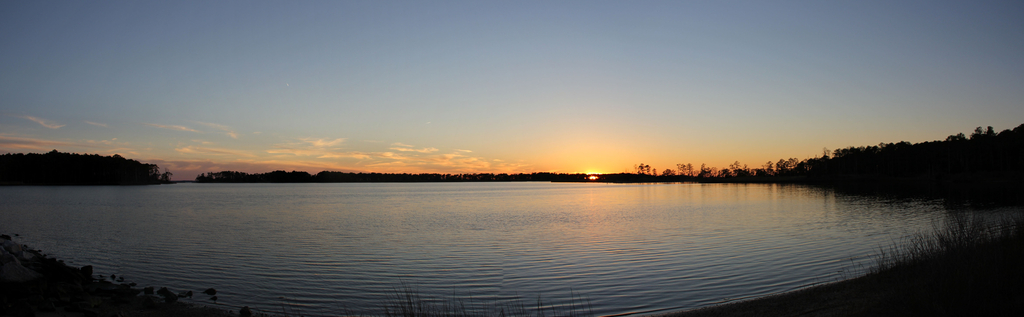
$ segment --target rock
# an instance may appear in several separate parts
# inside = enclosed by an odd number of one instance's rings
[[[145,296],[142,301],[142,304],[144,308],[151,309],[155,309],[157,306],[157,304],[153,297],[149,296]]]
[[[91,277],[93,273],[93,266],[89,265],[87,265],[82,267],[81,266],[80,271],[82,276],[86,276]]]
[[[163,297],[166,303],[172,303],[178,300],[178,296],[169,290],[165,287],[163,287],[157,291],[157,294]]]
[[[45,301],[45,302],[38,306],[37,307],[39,311],[48,312],[55,312],[56,308],[53,303],[49,301]]]
[[[27,303],[23,301],[19,301],[14,303],[9,307],[7,307],[5,314],[12,316],[34,316],[33,308]]]
[[[178,296],[172,293],[170,293],[163,297],[166,303],[172,303],[177,301],[178,300]]]
[[[216,303],[218,299],[218,297],[217,296],[213,296],[209,299]]]
[[[252,317],[252,313],[249,307],[248,306],[244,306],[239,312],[239,317]]]
[[[20,255],[23,251],[22,247],[16,243],[10,240],[5,240],[2,244],[3,249],[7,252],[13,254],[17,256]]]
[[[39,272],[44,274],[48,280],[56,282],[66,282],[78,284],[87,279],[80,274],[80,269],[76,268],[70,267],[60,261],[50,258],[44,258],[35,262],[39,270]]]
[[[19,264],[20,266],[20,260],[16,259],[18,258],[13,255],[8,253],[3,253],[3,254],[0,258],[0,264],[6,264],[10,262],[15,262]]]
[[[216,295],[217,291],[213,288],[209,288],[205,290],[202,292],[208,295]]]
[[[19,259],[23,262],[30,262],[34,260],[36,256],[33,253],[29,252],[22,252],[22,253],[19,257]]]
[[[9,262],[0,267],[0,281],[18,283],[28,282],[42,277],[42,275],[34,271],[23,266],[16,260]]]
[[[146,287],[143,289],[143,293],[146,295],[153,295],[154,293],[154,287]]]

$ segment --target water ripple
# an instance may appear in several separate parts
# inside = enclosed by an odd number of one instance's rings
[[[143,285],[166,286],[176,290],[200,290],[215,286],[221,302],[306,315],[335,315],[340,312],[363,313],[380,305],[388,295],[409,286],[428,299],[471,297],[482,304],[506,302],[518,298],[532,303],[539,295],[549,308],[586,296],[597,315],[707,305],[729,299],[765,295],[836,278],[837,272],[870,264],[870,253],[908,234],[928,229],[946,210],[936,201],[904,202],[845,196],[805,186],[696,184],[642,185],[517,183],[474,183],[468,184],[184,184],[169,186],[113,187],[1,187],[0,198],[1,232],[22,234],[23,242],[73,263],[94,265],[98,274],[117,274]]]

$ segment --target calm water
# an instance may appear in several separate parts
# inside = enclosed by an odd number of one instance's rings
[[[801,185],[685,184],[485,183],[371,183],[367,184],[190,184],[126,187],[0,187],[0,233],[20,233],[22,242],[77,265],[94,264],[97,274],[117,274],[144,286],[166,286],[174,290],[218,289],[220,303],[304,315],[332,315],[346,310],[357,313],[379,306],[387,293],[408,284],[425,297],[472,297],[474,302],[491,305],[519,296],[532,305],[540,295],[546,304],[568,304],[571,294],[588,298],[596,315],[699,307],[731,298],[763,295],[836,279],[871,264],[869,255],[909,234],[927,230],[949,213],[939,201],[855,197]]]

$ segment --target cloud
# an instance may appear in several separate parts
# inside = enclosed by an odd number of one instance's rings
[[[375,152],[353,151],[344,151],[338,146],[347,140],[346,138],[327,139],[319,138],[300,138],[297,142],[293,142],[274,145],[275,148],[265,151],[271,154],[284,154],[298,156],[312,156],[321,159],[343,159],[348,158],[362,160],[384,159],[397,160],[404,160],[410,158],[390,152]],[[402,151],[420,151],[418,150],[403,148],[396,148]]]
[[[476,170],[485,170],[490,168],[491,164],[482,158],[474,157],[468,157],[458,153],[451,153],[449,154],[443,154],[430,157],[426,159],[431,163],[442,166],[453,167]]]
[[[47,128],[54,129],[58,129],[66,125],[60,124],[59,124],[55,122],[44,119],[31,116],[22,116],[20,117],[37,123]]]
[[[120,142],[116,137],[109,140],[58,141],[38,139],[25,137],[6,135],[0,135],[0,152],[26,152],[30,151],[47,152],[51,150],[57,150],[63,152],[75,152],[86,150],[94,154],[105,155],[109,155],[121,153],[136,153],[133,149],[126,147],[130,144],[127,142]]]
[[[28,138],[0,135],[0,149],[15,150],[51,150],[57,147],[74,147],[79,145],[74,143],[61,141],[56,141]]]
[[[351,158],[364,160],[369,159],[376,157],[381,157],[378,153],[354,152],[331,152],[319,154],[318,158]]]
[[[276,154],[289,154],[297,156],[312,156],[329,158],[336,157],[361,157],[361,154],[353,154],[356,156],[349,156],[337,154],[339,149],[336,147],[347,140],[344,138],[329,139],[317,138],[301,138],[296,142],[292,142],[274,145],[274,149],[267,150],[267,153]]]
[[[390,144],[390,151],[356,151],[339,148],[347,139],[300,138],[288,143],[277,144],[265,153],[274,154],[274,158],[288,161],[296,157],[308,157],[326,163],[336,163],[347,162],[350,168],[358,168],[363,171],[396,173],[415,172],[467,173],[480,172],[512,172],[526,166],[521,164],[508,164],[501,160],[494,160],[487,158],[470,156],[471,150],[458,150],[445,154],[439,154],[437,148],[428,147],[422,148],[417,148],[413,145],[398,142]]]
[[[323,148],[332,147],[339,144],[344,142],[347,138],[338,138],[333,140],[315,139],[309,138],[299,139],[306,143],[308,143],[318,148]]]
[[[430,147],[431,148],[416,149],[412,148],[414,145],[410,145],[396,142],[397,143],[392,143],[392,147],[390,149],[403,152],[410,152],[429,153],[438,151],[438,149]]]
[[[238,134],[229,127],[228,126],[212,123],[193,121],[194,122],[198,124],[213,128],[219,130],[220,130],[230,137],[234,139],[238,139]]]
[[[405,162],[399,161],[392,161],[394,162],[389,162],[372,164],[364,165],[366,167],[407,167],[411,166],[411,165]]]
[[[100,141],[92,140],[86,140],[87,143],[95,145],[100,145],[100,144],[109,146],[113,146],[115,145],[120,146],[124,146],[130,144],[127,142],[117,142],[117,138],[113,138],[109,140],[98,140]]]
[[[147,125],[160,128],[173,130],[184,131],[199,133],[203,133],[200,131],[183,126],[175,125],[163,125],[159,124],[145,123]]]
[[[429,153],[438,151],[438,149],[434,148],[412,149],[410,148],[395,147],[390,148],[390,149],[399,151],[404,152],[410,152]]]
[[[192,146],[187,146],[185,147],[176,148],[175,151],[180,153],[187,154],[196,154],[219,155],[228,155],[246,157],[254,157],[254,155],[245,152],[227,149],[215,148]]]
[[[88,121],[84,121],[85,123],[96,126],[103,127],[108,127],[108,125],[107,124],[94,122]]]
[[[271,149],[266,151],[267,153],[274,154],[289,154],[297,156],[307,156],[322,155],[322,151],[313,150],[307,149],[300,149],[288,147],[281,147],[279,144],[279,147],[275,149]]]

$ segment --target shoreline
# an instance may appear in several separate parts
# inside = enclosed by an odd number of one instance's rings
[[[17,242],[10,236],[3,233],[0,237],[2,264],[0,271],[0,316],[38,316],[97,317],[120,316],[162,317],[183,316],[210,317],[253,316],[251,312],[247,315],[241,312],[241,308],[228,309],[179,299],[184,293],[176,294],[163,288],[157,291],[155,287],[138,288],[135,283],[127,282],[124,277],[110,276],[110,281],[104,276],[94,275],[92,265],[77,267],[68,265],[64,261],[49,257],[38,250]]]

